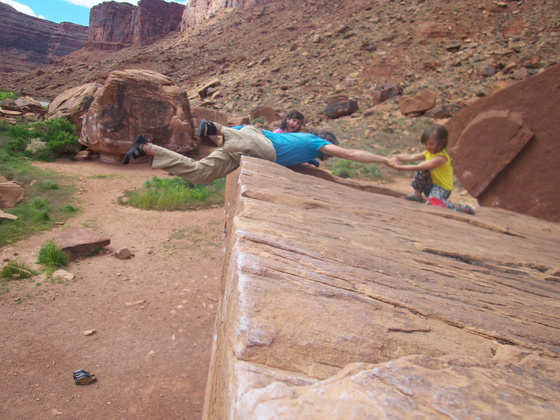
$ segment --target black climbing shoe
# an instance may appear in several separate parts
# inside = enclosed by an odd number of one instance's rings
[[[135,159],[146,155],[145,153],[140,146],[149,142],[148,138],[147,140],[143,135],[138,135],[136,138],[134,145],[125,155],[124,159],[123,160],[123,164],[128,164],[130,160],[130,157],[133,157]]]
[[[201,137],[212,135],[216,135],[217,133],[217,129],[215,125],[208,119],[203,119],[200,123],[198,129],[198,136]]]

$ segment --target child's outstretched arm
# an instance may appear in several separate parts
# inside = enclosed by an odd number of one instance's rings
[[[433,158],[427,161],[424,161],[418,164],[412,165],[403,165],[394,161],[390,159],[387,165],[391,167],[400,171],[416,171],[429,170],[437,167],[442,165],[446,163],[447,159],[445,156],[440,155]]]
[[[395,158],[400,162],[411,162],[425,160],[425,156],[424,152],[419,152],[421,153],[411,154],[401,154],[391,155],[390,158]]]

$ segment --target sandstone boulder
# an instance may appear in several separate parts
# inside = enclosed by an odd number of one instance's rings
[[[198,90],[198,94],[200,99],[202,100],[210,96],[217,91],[221,85],[221,81],[219,79],[215,79],[208,82]]]
[[[109,163],[120,163],[124,154],[129,150],[138,134],[142,134],[157,144],[179,153],[187,153],[197,148],[199,139],[194,137],[189,103],[187,93],[167,77],[155,72],[139,70],[124,70],[111,73],[104,86],[96,92],[94,100],[84,118],[80,141],[92,151],[99,153],[102,161]]]
[[[0,210],[0,219],[17,220],[18,218],[17,216],[4,212]]]
[[[30,113],[34,114],[40,118],[44,118],[48,112],[43,105],[37,100],[31,97],[27,96],[23,96],[15,99],[15,103],[18,108],[24,113]]]
[[[90,83],[70,89],[69,89],[59,95],[49,104],[48,113],[48,118],[67,118],[76,128],[78,135],[81,131],[83,118],[89,107],[93,101],[95,94],[103,85],[96,83]]]
[[[24,197],[24,188],[14,182],[5,181],[5,178],[1,177],[0,182],[0,208],[2,209],[15,207],[18,203],[22,201]]]
[[[402,94],[402,89],[400,85],[396,84],[388,84],[382,87],[375,87],[373,90],[373,105],[386,101]]]
[[[327,118],[334,119],[339,118],[343,116],[350,115],[358,110],[358,105],[356,101],[346,96],[342,95],[337,95],[339,96],[334,96],[327,99],[325,107],[324,112]]]
[[[445,418],[522,417],[553,418],[559,411],[560,331],[557,326],[560,274],[556,249],[560,243],[560,225],[498,209],[482,209],[477,218],[380,194],[371,194],[300,174],[267,161],[243,157],[239,169],[228,176],[226,195],[226,248],[220,300],[203,418],[290,418],[298,419]],[[433,234],[433,226],[439,226],[437,239]]]
[[[27,96],[23,96],[16,99],[7,98],[0,103],[0,107],[2,110],[2,114],[7,116],[30,115],[34,118],[42,119],[46,116],[47,112],[41,103],[35,99]]]
[[[56,242],[61,249],[67,254],[71,261],[76,255],[91,253],[101,247],[104,247],[110,244],[110,238],[88,230],[78,227],[70,227],[59,234],[56,239]]]
[[[259,118],[264,118],[267,124],[270,124],[281,119],[282,118],[275,109],[267,106],[260,106],[255,108],[250,111],[250,116],[251,122]]]
[[[471,195],[476,196],[480,205],[501,208],[560,223],[560,168],[557,161],[560,154],[560,144],[557,140],[560,129],[558,114],[560,107],[560,65],[556,65],[538,75],[500,90],[488,97],[482,98],[462,110],[446,123],[449,134],[449,150],[454,160],[455,174]]]
[[[433,108],[436,104],[437,94],[434,90],[427,89],[423,91],[412,97],[408,97],[404,98],[399,102],[399,106],[402,114],[406,115],[416,113],[421,113],[429,109]]]

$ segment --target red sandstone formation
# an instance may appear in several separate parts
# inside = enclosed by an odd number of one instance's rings
[[[67,22],[59,24],[42,19],[33,17],[19,12],[11,6],[0,2],[0,72],[23,72],[32,70],[45,64],[54,58],[65,56],[83,47],[87,34],[87,27]]]
[[[177,3],[168,3],[162,0],[141,0],[136,7],[128,3],[105,2],[93,7],[90,12],[90,23],[87,41],[85,47],[89,49],[116,51],[126,47],[148,45],[180,27],[184,6]]]
[[[560,155],[560,144],[557,139],[560,128],[558,113],[560,106],[560,65],[556,65],[544,72],[480,100],[465,108],[446,124],[450,137],[450,151],[454,160],[456,176],[471,195],[476,196],[480,205],[490,207],[498,207],[554,222],[560,222],[560,194],[560,171],[557,160]]]
[[[120,163],[123,156],[130,148],[138,134],[143,134],[155,143],[178,153],[186,153],[198,148],[198,138],[194,138],[189,102],[185,91],[173,83],[171,79],[155,72],[138,70],[126,70],[112,72],[104,86],[95,93],[93,102],[84,117],[80,142],[88,147],[90,151],[100,153],[101,160],[110,163]]]
[[[213,14],[220,10],[231,8],[248,9],[256,6],[274,2],[279,0],[199,0],[191,0],[184,10],[181,26],[181,30],[192,27],[197,23],[208,18]]]

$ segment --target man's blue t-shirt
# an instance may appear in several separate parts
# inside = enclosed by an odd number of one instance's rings
[[[276,158],[275,162],[283,166],[289,166],[304,163],[310,160],[323,156],[319,149],[326,145],[333,144],[325,140],[310,133],[301,132],[291,133],[274,133],[263,129],[263,134],[272,142],[276,152]]]

